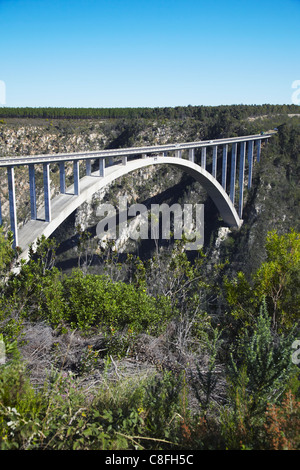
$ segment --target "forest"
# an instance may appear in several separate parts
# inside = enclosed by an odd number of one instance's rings
[[[7,450],[283,450],[300,450],[300,398],[299,379],[300,347],[300,188],[300,118],[288,114],[299,114],[299,106],[236,106],[229,107],[186,107],[155,109],[110,109],[0,108],[0,117],[4,127],[10,119],[120,119],[119,145],[132,144],[141,127],[149,125],[151,119],[186,121],[193,128],[201,120],[201,136],[214,138],[279,129],[263,152],[262,162],[256,167],[252,190],[247,194],[243,225],[240,231],[231,231],[215,253],[214,234],[193,257],[187,255],[182,241],[175,241],[166,247],[158,247],[147,257],[130,252],[121,260],[111,244],[99,255],[100,270],[90,269],[85,261],[94,255],[90,232],[77,229],[77,266],[66,272],[58,264],[59,242],[53,237],[40,239],[28,262],[20,261],[12,245],[12,234],[0,228],[0,344],[6,355],[0,364],[0,450]]]
[[[258,116],[282,114],[294,114],[299,113],[299,105],[272,105],[268,104],[262,105],[240,105],[227,106],[188,106],[145,108],[52,108],[48,107],[30,108],[20,108],[0,107],[0,118],[32,118],[55,119],[118,119],[122,118],[129,119],[138,119],[140,118],[153,119],[165,118],[170,119],[176,119],[193,118],[202,120],[214,117],[216,114],[231,115],[236,119],[242,119],[249,116]]]

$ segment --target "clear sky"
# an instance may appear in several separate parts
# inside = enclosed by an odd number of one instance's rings
[[[300,81],[300,0],[216,0],[212,1],[190,0],[0,0],[0,29],[1,33],[0,86],[5,87],[5,101],[2,105],[10,106],[119,107],[140,107],[236,104],[292,104],[293,82]]]

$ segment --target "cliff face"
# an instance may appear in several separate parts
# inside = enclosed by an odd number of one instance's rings
[[[263,245],[267,231],[274,228],[284,232],[293,226],[297,229],[299,224],[296,214],[299,189],[299,154],[298,141],[294,134],[299,135],[299,119],[293,118],[292,129],[285,131],[289,137],[284,141],[283,131],[268,144],[263,150],[261,163],[254,168],[253,190],[245,192],[244,224],[239,232],[224,230],[213,203],[208,199],[204,190],[190,178],[167,166],[153,167],[127,175],[93,196],[92,200],[84,204],[53,234],[64,246],[60,256],[64,260],[77,258],[76,247],[75,228],[78,224],[94,233],[97,222],[97,209],[100,203],[107,202],[117,205],[119,196],[127,195],[129,204],[141,202],[148,207],[153,203],[205,203],[205,249],[211,258],[211,262],[230,258],[233,270],[244,266],[250,271],[260,263],[264,256]],[[21,120],[11,119],[0,125],[0,158],[12,155],[39,154],[96,150],[98,149],[160,144],[171,142],[198,140],[209,137],[207,127],[203,122],[189,119],[181,120],[107,120],[103,121],[81,120]],[[29,186],[27,168],[16,168],[17,200],[17,213],[19,225],[25,224],[30,215]],[[1,183],[1,197],[4,226],[7,230],[9,224],[7,179],[3,169],[0,173]],[[42,170],[41,165],[36,165],[37,200],[38,206],[43,206]],[[58,165],[51,165],[51,188],[52,196],[59,193],[59,172]],[[72,183],[72,164],[66,164],[67,185]],[[135,243],[130,242],[127,248],[133,251],[140,250]],[[122,250],[126,250],[128,234],[123,235]],[[221,136],[213,134],[214,139]],[[83,165],[80,173],[84,175]],[[150,248],[143,246],[143,250]]]

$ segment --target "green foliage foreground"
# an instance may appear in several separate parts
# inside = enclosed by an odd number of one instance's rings
[[[9,274],[10,261],[5,257],[11,248],[11,240],[1,237],[0,258],[2,270],[0,324],[1,341],[5,344],[8,360],[0,366],[0,449],[98,449],[296,449],[300,448],[299,427],[300,409],[298,380],[299,368],[291,361],[293,341],[297,338],[298,305],[291,292],[298,293],[300,240],[299,234],[293,232],[281,236],[270,232],[267,241],[267,259],[250,282],[240,273],[233,279],[224,279],[224,292],[218,290],[218,295],[228,297],[223,309],[231,320],[230,328],[218,317],[210,322],[204,312],[200,315],[201,305],[215,291],[215,285],[203,282],[198,268],[189,263],[182,252],[172,253],[169,263],[173,278],[164,274],[164,279],[173,279],[165,294],[155,294],[153,276],[149,287],[140,261],[132,283],[116,282],[106,276],[84,274],[77,269],[69,276],[62,275],[53,265],[51,255],[53,248],[51,241],[42,239],[27,265],[22,263],[19,274]],[[23,322],[45,321],[62,336],[67,329],[76,329],[85,335],[100,330],[112,336],[118,331],[131,330],[137,335],[141,332],[160,336],[172,319],[177,325],[181,340],[177,338],[176,349],[194,359],[194,368],[183,362],[176,372],[161,367],[154,372],[137,373],[132,377],[120,376],[117,381],[110,381],[108,371],[113,359],[113,351],[105,356],[101,382],[92,392],[86,381],[95,366],[92,362],[97,353],[89,349],[83,365],[77,372],[53,367],[41,388],[35,388],[30,381],[30,372],[20,356],[18,346],[21,342]],[[180,280],[181,289],[178,302],[171,297],[179,290],[176,281]],[[162,269],[156,259],[155,268],[162,279]],[[181,330],[188,318],[192,327]],[[193,406],[189,397],[193,391]],[[189,339],[183,344],[183,335]]]
[[[50,255],[56,243],[43,238],[40,241],[35,254],[31,253],[31,258],[27,264],[22,264],[19,274],[10,276],[3,291],[2,302],[3,315],[7,317],[7,312],[13,309],[18,311],[20,317],[28,319],[32,321],[45,320],[55,327],[65,324],[83,331],[88,331],[100,325],[105,327],[121,329],[127,327],[137,331],[160,332],[172,314],[170,303],[164,296],[159,295],[155,297],[148,294],[143,284],[138,286],[121,282],[113,282],[107,275],[95,275],[85,274],[80,270],[74,270],[70,276],[62,275],[59,270],[55,268],[49,260]]]
[[[93,398],[89,399],[83,383],[73,374],[53,371],[42,391],[36,391],[30,384],[23,364],[17,360],[12,360],[2,367],[0,381],[0,427],[1,449],[34,449],[69,450],[163,449],[299,449],[299,427],[300,403],[288,388],[292,375],[290,368],[283,369],[287,354],[284,342],[274,348],[268,331],[265,339],[264,334],[268,324],[261,315],[258,329],[248,346],[252,356],[240,364],[234,363],[227,376],[231,383],[226,406],[219,408],[212,402],[204,409],[200,391],[207,392],[208,382],[193,380],[199,392],[198,411],[192,412],[187,401],[188,388],[184,374],[163,373],[159,375],[137,376],[133,379],[121,379],[115,384],[105,378]],[[255,376],[253,368],[255,354],[261,359],[266,347],[272,356],[272,371],[268,357],[266,381],[262,383]],[[271,379],[275,370],[280,376],[280,388]]]

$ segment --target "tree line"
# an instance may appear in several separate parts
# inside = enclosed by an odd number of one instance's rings
[[[210,118],[220,113],[226,116],[231,116],[237,119],[244,119],[251,116],[262,116],[268,114],[300,114],[300,106],[296,105],[274,105],[270,104],[256,105],[241,105],[203,106],[195,106],[157,107],[152,108],[148,107],[143,107],[131,108],[127,107],[103,108],[87,108],[49,107],[0,107],[0,118],[29,118],[52,119],[116,119],[121,118],[168,119],[177,119],[192,118],[200,120]]]

